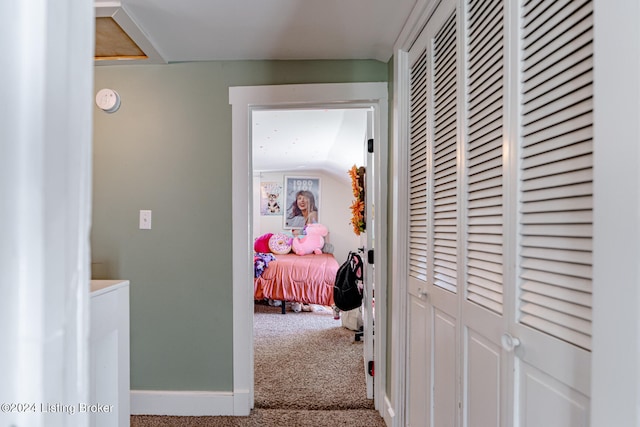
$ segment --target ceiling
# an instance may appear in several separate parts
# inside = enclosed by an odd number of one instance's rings
[[[366,137],[367,109],[299,109],[297,110],[261,110],[252,112],[252,130],[251,135],[253,151],[253,168],[255,172],[298,171],[306,171],[321,170],[329,173],[341,180],[349,181],[348,170],[356,163],[358,167],[364,165],[364,151]]]
[[[225,60],[247,60],[370,59],[387,62],[392,55],[395,42],[414,6],[420,0],[95,0],[96,18],[111,18],[123,31],[122,35],[114,30],[113,22],[96,23],[96,52],[107,52],[103,58],[95,61],[95,65],[141,64],[163,64],[175,62]],[[295,110],[291,111],[262,111],[255,114],[253,126],[254,169],[264,171],[323,170],[348,180],[346,172],[359,158],[362,165],[366,115],[363,110]],[[136,47],[143,51],[142,55],[137,54]],[[125,39],[131,39],[133,46]]]
[[[417,0],[115,0],[95,0],[96,16],[110,16],[119,11],[123,28],[138,43],[143,51],[153,49],[150,62],[170,62],[228,60],[292,60],[315,59],[374,59],[386,62],[390,59],[395,41]]]

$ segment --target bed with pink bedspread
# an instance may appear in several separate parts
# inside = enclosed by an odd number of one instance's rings
[[[284,255],[275,255],[275,260],[269,262],[267,266],[259,277],[254,279],[254,300],[270,299],[284,301],[291,301],[329,306],[333,306],[333,289],[337,272],[339,265],[333,255],[324,253],[320,254],[300,255],[291,253]]]

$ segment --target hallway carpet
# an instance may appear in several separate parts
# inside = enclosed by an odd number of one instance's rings
[[[366,398],[362,342],[354,340],[354,331],[343,328],[330,311],[292,313],[289,309],[285,315],[280,314],[280,308],[256,303],[254,317],[255,394],[255,408],[248,417],[217,416],[213,417],[131,416],[131,427],[192,427],[217,426],[221,427],[314,426],[384,427],[385,423],[374,408],[373,401]]]
[[[259,409],[254,409],[248,417],[232,417],[226,416],[204,417],[147,416],[132,416],[131,427],[300,427],[304,426],[323,427],[386,427],[384,422],[375,410],[346,410],[324,411],[295,410]]]

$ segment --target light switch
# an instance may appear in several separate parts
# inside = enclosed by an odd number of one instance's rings
[[[139,221],[139,229],[151,229],[152,211],[150,210],[140,210]]]

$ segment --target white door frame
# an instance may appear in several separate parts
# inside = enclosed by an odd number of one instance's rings
[[[640,360],[638,356],[640,345],[640,270],[637,265],[640,254],[640,229],[638,222],[640,211],[640,121],[640,87],[638,77],[640,73],[640,30],[636,24],[640,18],[640,1],[618,2],[594,0],[594,153],[593,321],[591,385],[591,426],[597,427],[617,425],[640,426],[640,410],[638,404],[640,400]]]
[[[253,302],[253,285],[252,264],[253,254],[251,217],[253,192],[251,134],[250,136],[251,113],[252,109],[279,108],[318,108],[332,106],[343,108],[356,107],[372,107],[374,111],[375,138],[374,149],[381,154],[387,152],[387,131],[388,105],[387,83],[352,83],[229,87],[229,101],[232,106],[232,185],[233,245],[232,249],[233,309],[233,415],[248,415],[254,403]],[[375,321],[377,331],[374,351],[376,360],[375,407],[380,410],[385,389],[386,363],[386,263],[382,262],[376,266],[374,279],[377,287]],[[387,236],[387,155],[375,156],[376,180],[376,209],[375,236]],[[376,242],[377,259],[386,259],[386,238]]]
[[[408,50],[397,50],[394,57],[394,99],[393,172],[393,185],[394,189],[392,207],[393,226],[392,231],[393,238],[390,242],[394,256],[389,265],[391,269],[392,291],[391,323],[392,327],[391,334],[391,401],[387,404],[394,410],[393,417],[385,417],[388,426],[395,427],[405,426],[406,384],[407,328],[408,324],[407,313],[408,300],[406,279],[408,275],[407,265],[409,232],[408,227],[408,194],[409,180],[407,168],[408,162],[408,140],[409,114],[408,101],[409,97],[408,52]]]

